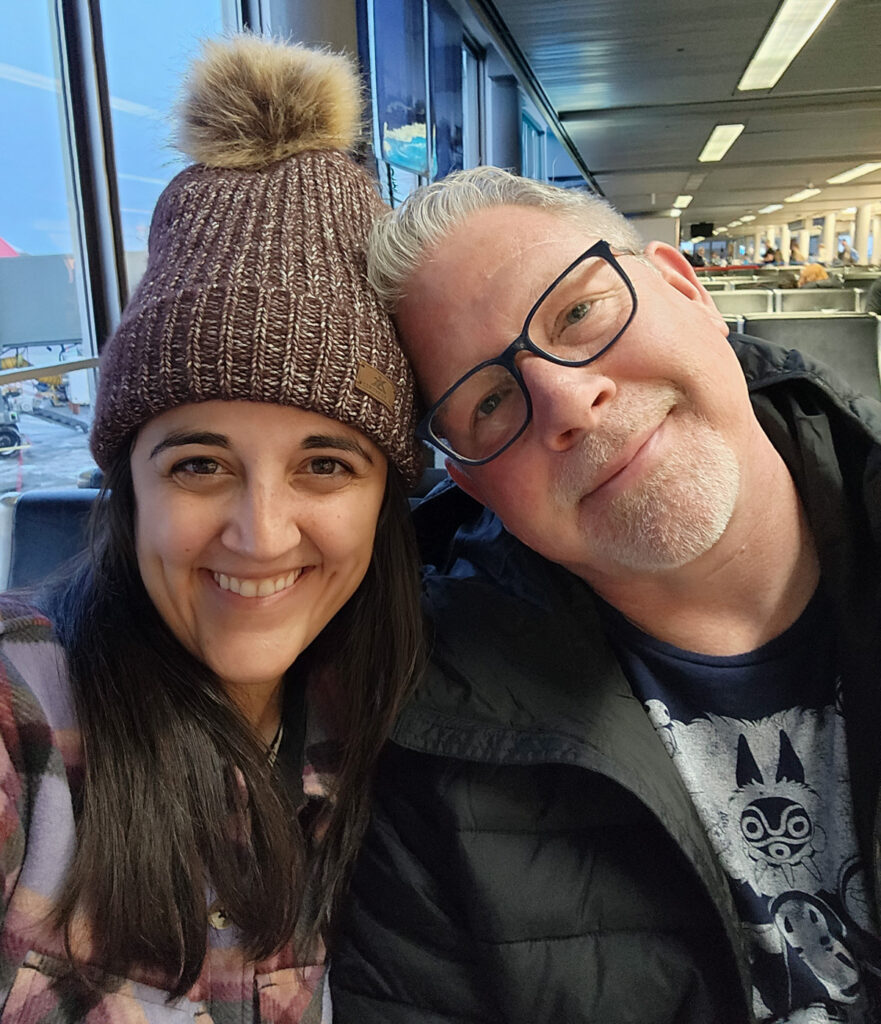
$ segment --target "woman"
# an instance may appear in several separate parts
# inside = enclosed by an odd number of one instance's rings
[[[209,47],[193,71],[182,112],[181,147],[197,161],[169,183],[153,214],[147,270],[104,353],[91,444],[107,483],[97,509],[90,560],[39,600],[43,615],[7,596],[0,626],[0,734],[2,749],[4,919],[0,936],[0,993],[5,1021],[179,1020],[317,1021],[323,945],[367,816],[367,789],[376,755],[413,674],[419,641],[418,586],[404,490],[418,475],[412,380],[388,320],[366,282],[362,247],[379,203],[369,178],[343,153],[354,141],[360,106],[358,79],[345,59],[241,36]]]

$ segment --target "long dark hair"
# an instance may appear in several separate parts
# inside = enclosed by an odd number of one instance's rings
[[[368,816],[370,781],[378,753],[419,666],[421,629],[416,551],[401,476],[390,466],[370,567],[358,590],[289,671],[285,687],[303,686],[316,672],[336,682],[334,737],[339,743],[333,810],[319,841],[299,819],[291,798],[267,759],[265,749],[210,670],[177,641],[153,606],[142,583],[135,553],[135,500],[127,453],[112,466],[95,506],[89,557],[72,577],[40,598],[65,651],[83,743],[84,776],[77,807],[77,847],[63,893],[54,911],[72,957],[74,922],[84,913],[93,933],[93,952],[107,969],[123,975],[135,966],[159,970],[173,998],[193,986],[204,962],[208,924],[207,887],[240,930],[247,955],[260,960],[293,941],[302,962],[313,954],[317,939],[327,935]]]

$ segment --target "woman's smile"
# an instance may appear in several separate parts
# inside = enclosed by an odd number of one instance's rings
[[[291,588],[297,581],[310,567],[301,567],[284,574],[259,578],[241,577],[216,571],[212,573],[214,580],[221,590],[228,591],[246,598],[261,598],[273,596]]]

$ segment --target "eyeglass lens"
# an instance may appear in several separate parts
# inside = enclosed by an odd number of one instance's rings
[[[622,331],[632,311],[632,297],[623,279],[610,263],[598,256],[585,259],[564,276],[534,310],[526,325],[529,339],[536,348],[554,361],[577,364],[593,359]],[[529,413],[526,396],[518,379],[501,363],[491,363],[466,376],[435,411],[430,423],[432,433],[459,457],[471,460],[489,459],[501,449],[525,426]],[[517,354],[518,365],[530,355],[527,351]]]

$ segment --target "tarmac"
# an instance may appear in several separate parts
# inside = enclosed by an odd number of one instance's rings
[[[28,412],[20,412],[17,426],[22,436],[22,449],[0,458],[0,493],[39,489],[76,487],[80,473],[96,468],[88,447],[88,430],[91,420],[91,408],[83,406],[76,415],[65,407],[52,408],[50,414],[65,422],[48,421]]]

